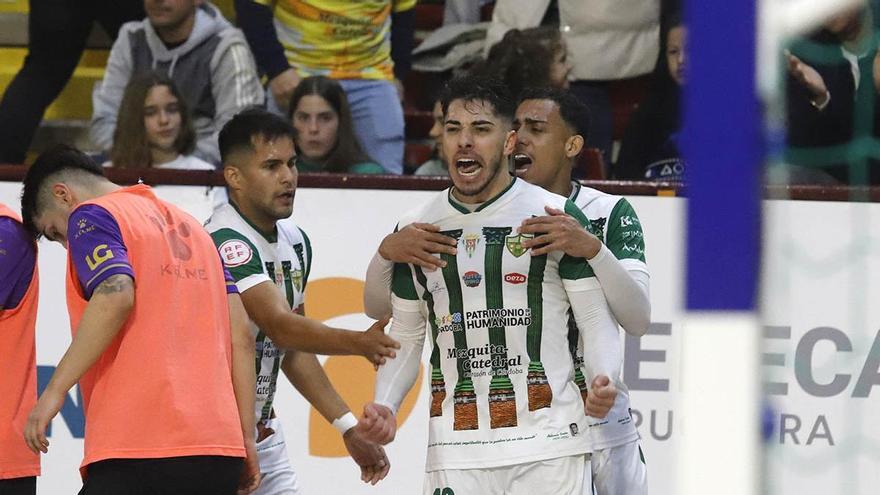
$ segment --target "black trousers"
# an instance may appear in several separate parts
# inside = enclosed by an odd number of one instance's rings
[[[36,479],[35,475],[30,477],[25,477],[0,480],[0,495],[36,495]]]
[[[148,459],[112,459],[93,463],[88,466],[88,477],[78,495],[235,495],[243,462],[242,458],[215,456],[189,456],[183,457]]]
[[[122,23],[145,18],[142,0],[30,0],[28,21],[29,35],[28,53],[20,70],[7,88],[0,103],[0,163],[23,163],[26,152],[41,121],[45,110],[60,93],[72,75],[85,48],[87,39],[94,22],[98,22],[114,40]]]

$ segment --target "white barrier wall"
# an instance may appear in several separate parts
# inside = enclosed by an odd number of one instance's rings
[[[880,386],[880,307],[876,306],[880,276],[880,251],[872,250],[871,239],[880,237],[880,224],[869,221],[880,213],[880,205],[807,202],[766,202],[763,308],[766,323],[764,367],[773,413],[767,417],[776,427],[768,442],[770,493],[798,495],[820,493],[874,494],[880,485],[880,393],[874,385]],[[633,413],[641,431],[652,495],[672,495],[676,440],[688,424],[674,409],[680,378],[678,359],[685,199],[633,196],[632,201],[644,225],[652,285],[652,331],[642,339],[625,339],[624,378],[632,391]],[[382,236],[393,228],[398,214],[423,202],[435,192],[322,189],[299,189],[294,217],[310,236],[316,257],[306,298],[306,314],[339,326],[364,329],[371,323],[362,313],[361,293],[365,269]],[[393,466],[389,477],[375,488],[361,484],[355,464],[346,457],[338,434],[285,382],[279,384],[276,408],[284,424],[290,455],[306,493],[340,494],[369,493],[420,493],[424,461],[428,396],[427,383],[420,377],[419,390],[407,399],[397,440],[387,448]],[[43,241],[40,246],[41,296],[37,335],[40,385],[44,385],[70,341],[64,294],[66,253],[60,246]],[[73,493],[80,485],[76,467],[81,459],[83,423],[80,398],[74,392],[52,425],[50,452],[44,456],[38,494]],[[334,357],[323,359],[329,375],[356,413],[371,398],[374,372],[365,359]],[[205,187],[163,187],[159,193],[203,219],[207,213]],[[0,201],[17,210],[20,185],[0,182]],[[704,414],[714,414],[708,404]]]

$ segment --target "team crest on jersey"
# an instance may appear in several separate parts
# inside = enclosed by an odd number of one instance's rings
[[[303,281],[303,272],[300,268],[291,272],[291,280],[293,284],[296,288],[298,292],[302,292],[303,288],[302,289]]]
[[[505,237],[505,242],[507,250],[515,257],[521,257],[528,249],[522,245],[522,240],[530,239],[535,236],[528,234],[519,234],[515,235],[509,235]]]
[[[478,287],[483,277],[477,272],[473,271],[466,271],[462,277],[462,279],[466,286],[472,288]]]
[[[472,257],[478,245],[481,236],[478,234],[467,234],[463,236],[464,246],[469,258]]]
[[[604,239],[604,230],[606,222],[606,217],[602,217],[597,219],[590,219],[590,229],[593,234],[600,239]]]

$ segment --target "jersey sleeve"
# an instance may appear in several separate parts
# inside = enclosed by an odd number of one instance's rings
[[[586,259],[574,257],[565,254],[559,262],[559,273],[563,281],[572,281],[589,279],[595,277],[593,270]],[[587,230],[591,230],[590,223],[581,210],[570,200],[566,200],[564,208],[564,212],[574,218]]]
[[[608,220],[607,231],[605,243],[617,259],[632,259],[645,262],[645,248],[643,232],[639,218],[631,205],[625,198],[621,198],[616,204],[612,210]]]
[[[135,278],[119,226],[114,217],[103,207],[91,203],[77,208],[68,218],[68,248],[75,267],[78,280],[86,299],[90,299],[94,289],[109,277],[122,274]]]
[[[223,262],[222,256],[219,256],[219,249],[218,251],[218,256],[220,261],[220,265],[223,271],[224,279],[226,287],[226,294],[239,294],[239,292],[235,280]]]
[[[218,251],[224,266],[231,276],[235,283],[239,292],[243,293],[252,287],[266,281],[272,281],[263,264],[257,249],[246,236],[232,229],[224,228],[210,234]]]
[[[5,217],[0,217],[0,281],[4,281],[0,286],[0,310],[16,308],[26,294],[32,280],[36,259],[34,242],[21,224],[13,218]]]

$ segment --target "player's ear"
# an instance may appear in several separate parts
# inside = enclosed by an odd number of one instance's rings
[[[580,154],[584,147],[585,143],[583,138],[580,134],[575,134],[568,138],[565,144],[565,153],[567,158],[572,158]]]
[[[56,182],[50,186],[50,195],[55,204],[65,209],[70,209],[78,204],[74,191],[64,182]]]
[[[516,131],[512,130],[507,132],[505,139],[503,154],[506,156],[513,154],[515,148],[516,142]]]
[[[242,177],[240,169],[237,167],[232,165],[228,165],[223,167],[223,172],[225,181],[228,187],[233,190],[237,190],[241,188],[241,183]]]

